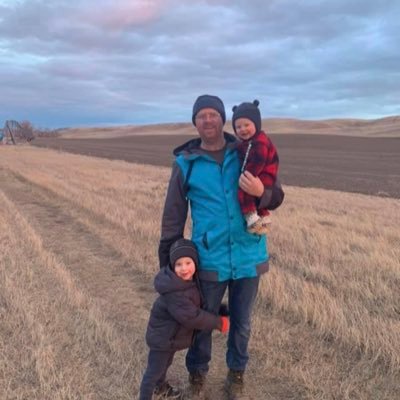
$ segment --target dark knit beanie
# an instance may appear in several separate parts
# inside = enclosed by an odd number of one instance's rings
[[[238,106],[234,106],[232,109],[233,112],[232,121],[233,128],[236,133],[235,126],[235,121],[240,118],[246,118],[252,121],[256,128],[257,134],[261,129],[261,115],[258,107],[259,103],[259,100],[254,100],[252,103],[248,102],[243,102]]]
[[[198,112],[202,109],[207,108],[211,108],[217,111],[221,116],[223,123],[225,123],[226,119],[225,109],[224,105],[222,101],[219,97],[211,95],[200,95],[196,100],[193,106],[192,119],[193,124],[195,125],[195,118]]]
[[[179,239],[173,243],[170,249],[169,255],[171,267],[173,270],[177,260],[182,257],[188,257],[192,258],[196,266],[196,270],[199,263],[198,257],[198,253],[196,247],[192,241],[187,239]]]

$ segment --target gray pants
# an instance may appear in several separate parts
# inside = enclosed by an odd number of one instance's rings
[[[139,400],[151,400],[152,398],[155,387],[161,385],[165,382],[167,370],[172,363],[175,353],[175,351],[158,351],[150,349],[148,357],[148,362],[146,370],[143,376],[140,388],[140,395]]]

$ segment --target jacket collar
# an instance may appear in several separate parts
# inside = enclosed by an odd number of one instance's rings
[[[201,142],[201,138],[196,138],[190,140],[179,146],[174,149],[173,152],[174,156],[177,156],[181,154],[187,157],[192,155],[196,155],[196,156],[201,154],[201,147],[200,149]],[[224,137],[226,141],[227,148],[232,149],[236,148],[238,142],[235,136],[229,133],[224,132]]]

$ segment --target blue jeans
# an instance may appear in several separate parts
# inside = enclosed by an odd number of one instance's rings
[[[230,317],[230,327],[227,345],[226,362],[229,369],[240,371],[244,371],[249,358],[248,353],[248,344],[250,336],[251,316],[253,307],[258,290],[260,276],[255,278],[246,278],[235,280],[231,280],[220,282],[200,281],[201,290],[205,300],[204,309],[212,313],[217,314],[226,289],[228,288],[228,293]],[[190,373],[198,372],[202,374],[206,374],[209,368],[208,364],[211,359],[212,343],[212,331],[199,331],[196,335],[195,339],[186,356],[186,367]]]

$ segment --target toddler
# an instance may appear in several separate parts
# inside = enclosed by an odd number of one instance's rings
[[[248,102],[243,102],[238,106],[234,106],[232,110],[233,112],[232,123],[235,133],[241,141],[238,145],[239,158],[242,164],[241,172],[248,171],[253,175],[259,177],[264,185],[267,193],[272,197],[272,190],[277,178],[279,163],[278,155],[275,147],[267,135],[261,129],[261,115],[258,107],[259,101],[255,99],[252,103]],[[248,194],[239,188],[239,203],[247,224],[247,230],[251,233],[264,234],[268,233],[271,222],[270,212],[266,209],[257,209],[258,199]]]

